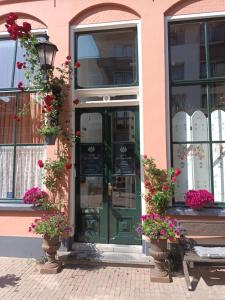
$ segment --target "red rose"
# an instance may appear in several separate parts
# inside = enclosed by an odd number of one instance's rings
[[[80,63],[79,62],[75,62],[74,66],[76,67],[74,68],[79,68],[80,67]]]
[[[167,191],[168,190],[168,186],[163,184],[162,187],[162,191]]]
[[[66,58],[67,60],[71,60],[71,56],[69,54]]]
[[[174,174],[175,176],[179,176],[181,174],[181,170],[179,169],[175,169]]]
[[[147,155],[145,153],[144,158],[145,159],[147,159]]]
[[[20,81],[17,86],[20,91],[23,91],[23,82]]]
[[[17,62],[16,65],[18,69],[22,69],[23,65],[23,63],[19,62]]]
[[[70,62],[69,61],[65,61],[65,65],[69,65]]]
[[[149,181],[145,180],[144,183],[145,187],[148,187],[150,185]]]
[[[75,135],[77,136],[75,137],[80,137],[80,131],[76,131]]]
[[[78,98],[74,100],[73,99],[73,103],[76,105],[78,105],[80,101],[79,100]]]
[[[70,163],[65,163],[65,165],[64,165],[67,170],[68,170],[72,168],[72,164]]]
[[[52,95],[47,95],[44,97],[44,101],[47,106],[51,106],[54,100],[54,96]]]
[[[6,23],[10,25],[14,24],[15,22],[18,18],[18,16],[14,13],[9,13],[6,19]]]
[[[13,120],[17,121],[17,122],[21,121],[21,118],[15,114],[15,115],[12,116]]]
[[[68,155],[67,159],[68,158],[70,160],[72,158],[71,155]]]
[[[172,176],[171,180],[172,182],[176,182],[176,176]]]
[[[27,22],[23,22],[22,29],[22,31],[26,33],[27,35],[31,30],[31,24]]]
[[[42,160],[38,160],[38,166],[41,168],[45,167],[44,166],[44,164]]]

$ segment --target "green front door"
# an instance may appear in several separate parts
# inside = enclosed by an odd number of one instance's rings
[[[139,220],[141,212],[140,177],[139,129],[139,113],[137,108],[119,108],[101,109],[76,109],[76,130],[79,130],[81,134],[80,143],[76,145],[76,234],[75,238],[79,241],[101,243],[124,244],[141,244],[141,239],[137,235],[135,231],[136,224]]]

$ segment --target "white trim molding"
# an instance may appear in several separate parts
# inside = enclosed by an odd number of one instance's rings
[[[204,13],[188,14],[180,15],[170,16],[166,16],[165,18],[167,22],[173,21],[184,20],[192,20],[196,19],[211,18],[221,17],[225,17],[225,11],[220,11],[222,12],[210,12]]]
[[[114,87],[108,88],[102,88],[84,89],[77,89],[75,92],[77,97],[84,97],[107,96],[111,96],[130,95],[137,95],[139,90],[139,87],[137,86],[129,87],[120,87],[112,88]]]

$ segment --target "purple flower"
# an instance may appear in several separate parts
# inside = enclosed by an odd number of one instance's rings
[[[164,236],[166,232],[165,229],[161,229],[160,231],[160,235]]]

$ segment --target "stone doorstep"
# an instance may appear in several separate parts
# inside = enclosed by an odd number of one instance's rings
[[[76,252],[85,251],[92,252],[96,252],[100,253],[105,252],[126,253],[133,253],[142,254],[143,252],[143,247],[140,245],[126,245],[106,244],[101,244],[85,243],[81,243],[75,242],[77,243],[73,243],[72,248],[73,251]]]
[[[149,267],[153,266],[153,261],[151,257],[143,254],[131,253],[122,253],[108,252],[96,253],[86,251],[82,251],[78,252],[70,251],[72,252],[58,252],[58,256],[60,260],[64,261],[66,263],[73,263],[92,264],[96,263],[101,264],[119,265],[138,267],[145,267],[149,268]]]

